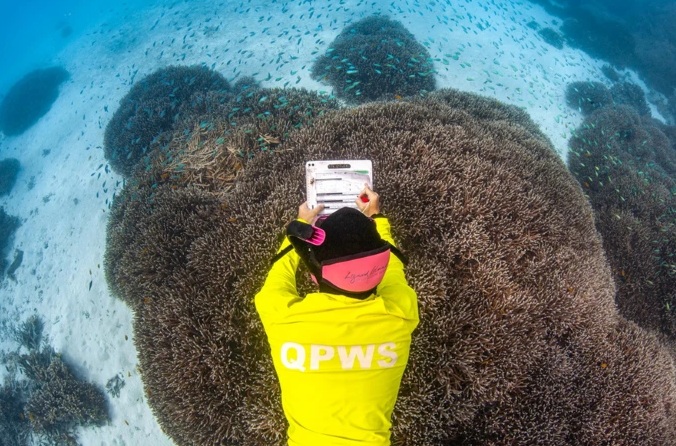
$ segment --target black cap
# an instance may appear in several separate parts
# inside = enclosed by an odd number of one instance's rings
[[[374,221],[354,208],[345,207],[336,211],[323,220],[318,222],[317,226],[324,230],[326,234],[326,239],[322,245],[310,247],[318,263],[324,261],[369,251],[380,248],[387,243],[381,239]]]

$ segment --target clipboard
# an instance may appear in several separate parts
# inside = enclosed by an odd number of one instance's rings
[[[306,185],[308,208],[313,209],[319,204],[324,204],[324,208],[320,215],[328,215],[343,207],[351,207],[357,209],[356,200],[366,184],[373,189],[373,175],[372,162],[368,160],[326,160],[322,161],[306,161]]]

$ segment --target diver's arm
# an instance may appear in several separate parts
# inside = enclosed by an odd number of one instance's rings
[[[277,317],[285,312],[292,304],[301,300],[296,288],[296,272],[300,258],[291,245],[289,240],[286,236],[279,250],[278,255],[271,268],[261,289],[254,299],[256,308],[264,323],[271,318]],[[310,209],[305,201],[299,208],[297,220],[307,224],[314,221],[323,209],[323,205]],[[289,251],[280,256],[284,250]]]
[[[407,316],[407,318],[417,322],[418,318],[418,311],[417,296],[414,290],[408,285],[404,271],[404,264],[394,253],[390,253],[390,256],[386,272],[381,282],[377,288],[377,295],[396,304]],[[378,232],[382,239],[396,247],[391,234],[389,221],[383,215],[375,215],[374,218]]]
[[[260,291],[255,297],[255,305],[258,312],[263,317],[273,317],[285,311],[292,304],[300,300],[296,287],[296,272],[299,262],[299,255],[292,249],[273,264]],[[278,252],[279,253],[290,246],[290,242],[286,236]]]

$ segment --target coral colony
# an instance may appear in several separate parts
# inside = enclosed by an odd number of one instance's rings
[[[285,427],[278,388],[262,330],[251,301],[277,244],[277,233],[302,197],[299,186],[304,159],[369,157],[379,166],[381,195],[390,197],[385,211],[398,226],[398,241],[413,260],[407,274],[421,301],[421,322],[413,344],[427,347],[414,350],[402,384],[392,435],[413,444],[440,444],[458,437],[477,445],[508,431],[516,443],[529,443],[535,435],[553,445],[573,437],[576,445],[644,438],[658,444],[673,427],[668,408],[676,399],[670,355],[655,339],[621,317],[614,304],[614,284],[587,199],[546,138],[521,109],[457,90],[442,90],[424,96],[335,110],[312,108],[318,117],[296,124],[288,121],[288,110],[309,109],[308,101],[322,102],[321,96],[295,93],[280,104],[279,93],[258,89],[247,106],[265,104],[267,112],[245,122],[245,132],[279,142],[262,150],[253,143],[233,145],[238,129],[230,121],[243,104],[223,99],[200,140],[212,155],[197,145],[169,144],[170,151],[157,150],[115,201],[108,230],[107,277],[114,291],[136,311],[135,333],[148,398],[163,429],[179,444],[212,444],[224,438],[249,444],[282,444]],[[654,415],[639,420],[633,414],[641,409]],[[302,276],[298,288],[310,290],[309,279]],[[592,401],[609,401],[600,413]],[[634,426],[608,433],[606,426]],[[167,170],[166,158],[182,168]],[[179,130],[174,136],[183,142],[187,135]],[[425,209],[436,209],[432,220]]]

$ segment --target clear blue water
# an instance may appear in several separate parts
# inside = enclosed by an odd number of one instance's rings
[[[93,28],[96,24],[109,20],[120,20],[126,11],[142,9],[156,3],[157,0],[116,1],[104,0],[28,0],[24,1],[2,0],[0,4],[0,66],[0,95],[4,95],[8,88],[22,76],[33,69],[42,68],[53,64],[55,56],[68,44]]]

